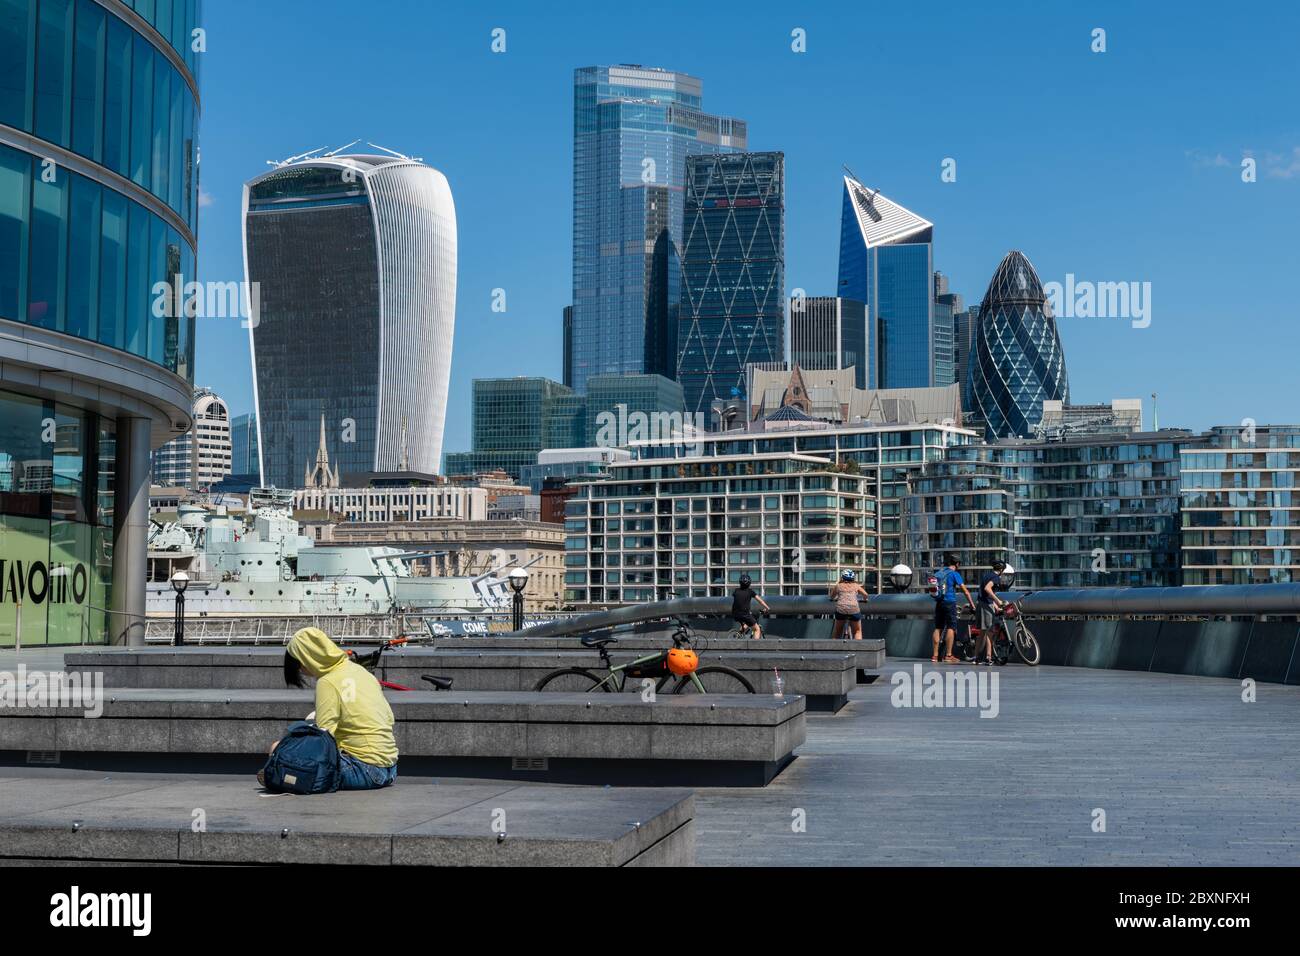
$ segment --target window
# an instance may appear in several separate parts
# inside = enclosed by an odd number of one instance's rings
[[[24,130],[30,129],[28,110],[29,92],[27,86],[28,70],[32,47],[29,14],[32,5],[25,0],[0,0],[0,123]]]
[[[39,13],[36,72],[35,132],[37,136],[63,147],[70,147],[70,97],[66,95],[71,85],[73,27],[74,6],[71,0],[42,0]]]
[[[30,324],[57,330],[63,330],[65,302],[62,295],[66,271],[67,183],[71,174],[60,170],[51,182],[37,176],[32,179],[31,235],[29,253],[29,293],[28,320]]]

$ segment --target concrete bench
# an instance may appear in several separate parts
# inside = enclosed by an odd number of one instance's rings
[[[754,653],[756,651],[802,654],[821,653],[852,653],[855,657],[860,682],[870,682],[885,664],[886,648],[884,639],[842,640],[785,638],[739,639],[716,635],[703,626],[692,622],[692,627],[703,641],[707,652],[725,655],[734,652]],[[435,638],[434,647],[453,649],[534,649],[569,650],[581,648],[580,637],[511,637]],[[671,631],[662,624],[657,624],[662,633],[612,632],[619,642],[612,649],[636,653],[665,648]]]
[[[282,648],[187,648],[98,649],[66,655],[66,668],[103,673],[105,687],[283,689]],[[599,654],[590,650],[468,648],[439,646],[402,648],[385,653],[381,669],[383,679],[420,689],[429,689],[420,676],[429,673],[454,679],[454,690],[532,690],[540,678],[559,668],[578,667],[599,671]],[[842,652],[794,653],[749,647],[718,652],[710,648],[701,653],[702,664],[725,664],[743,673],[759,693],[768,693],[774,668],[783,676],[785,693],[806,696],[808,710],[836,712],[843,707],[856,682],[856,656]],[[609,648],[615,664],[649,652],[625,649],[621,642]],[[627,692],[640,692],[640,681],[628,680]]]
[[[693,864],[695,855],[694,798],[690,790],[574,788],[503,784],[435,784],[406,781],[380,791],[268,797],[252,780],[161,781],[152,776],[125,774],[106,779],[72,779],[47,775],[0,779],[0,865],[63,862],[121,862],[183,865],[312,864],[511,866],[632,866]]]
[[[662,695],[650,703],[633,694],[587,694],[527,692],[416,692],[390,694],[401,758],[400,772],[563,782],[620,783],[630,785],[765,785],[793,759],[793,751],[805,741],[805,698],[797,695]],[[25,706],[0,710],[0,748],[11,762],[24,762],[35,751],[57,754],[61,764],[74,766],[225,767],[232,762],[242,772],[255,772],[271,742],[281,737],[287,725],[312,710],[311,690],[124,689],[105,690],[102,715],[88,718],[82,708]]]

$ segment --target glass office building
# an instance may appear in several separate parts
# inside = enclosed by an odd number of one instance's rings
[[[866,303],[868,323],[868,388],[928,387],[950,383],[937,380],[935,364],[932,282],[933,268],[933,224],[867,187],[850,176],[845,176],[842,207],[838,296]]]
[[[150,452],[191,427],[194,305],[173,290],[195,276],[198,205],[198,3],[194,0],[0,0],[0,646],[143,641]]]
[[[1207,435],[1206,444],[1181,448],[1181,483],[1183,584],[1300,583],[1300,426],[1247,425],[1214,427]]]
[[[657,375],[606,375],[589,378],[587,395],[582,396],[563,385],[541,377],[473,380],[472,451],[447,454],[446,473],[450,476],[471,475],[500,469],[517,478],[538,462],[538,454],[545,449],[616,447],[629,441],[679,433],[685,420],[682,389],[677,383]]]
[[[231,474],[235,476],[257,475],[258,470],[258,457],[256,416],[251,413],[233,417],[231,425]]]
[[[1022,253],[1012,250],[1004,258],[993,275],[981,306],[973,352],[970,357],[971,412],[985,423],[987,440],[1010,437],[1030,437],[1041,419],[1044,400],[1058,400],[1069,404],[1069,385],[1060,338],[1041,283],[1032,265]]]
[[[702,81],[686,74],[634,65],[580,67],[574,74],[573,308],[566,363],[573,388],[583,393],[591,375],[668,371],[663,361],[673,330],[654,324],[671,320],[676,270],[670,245],[681,236],[686,155],[744,150],[748,138],[744,122],[702,112]],[[653,342],[656,352],[647,358],[647,341]]]
[[[834,370],[854,368],[854,387],[865,390],[869,377],[867,347],[866,307],[863,302],[835,297],[807,297],[789,299],[790,321],[791,364],[806,370]]]
[[[546,448],[571,448],[584,444],[585,408],[582,398],[564,385],[542,377],[517,377],[501,379],[475,379],[472,384],[472,451],[451,453],[446,456],[446,475],[462,477],[500,469],[518,479],[524,466],[536,464],[538,452]]]
[[[675,428],[680,431],[687,420],[685,416],[686,404],[681,384],[659,375],[595,376],[589,378],[585,407],[585,446],[590,447],[614,447],[626,444],[630,441],[653,437],[649,432]],[[701,431],[705,430],[706,423],[702,418],[698,424]]]
[[[949,292],[947,277],[937,271],[934,275],[934,330],[933,337],[935,385],[944,386],[958,382],[957,371],[957,316],[963,309],[963,299],[961,294]]]
[[[677,379],[682,385],[689,411],[707,413],[715,400],[733,400],[744,395],[746,365],[785,361],[784,216],[785,197],[784,153],[759,152],[693,157],[687,159],[685,220],[682,243],[682,272]]]
[[[320,420],[325,415],[330,459],[342,474],[401,470],[435,473],[441,460],[455,314],[457,230],[453,198],[445,176],[418,160],[396,155],[327,155],[290,160],[245,185],[243,209],[246,276],[260,291],[260,312],[250,326],[262,483],[294,488],[315,460],[320,443]]]

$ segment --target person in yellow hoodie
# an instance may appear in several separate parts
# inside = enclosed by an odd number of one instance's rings
[[[285,682],[290,686],[305,686],[304,673],[315,679],[315,723],[334,737],[339,749],[341,777],[340,790],[376,789],[392,785],[397,775],[398,751],[393,733],[394,716],[377,680],[369,671],[352,661],[327,635],[317,628],[305,628],[296,632],[288,645],[284,661]]]

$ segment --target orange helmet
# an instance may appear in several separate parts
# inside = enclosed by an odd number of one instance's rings
[[[668,651],[666,662],[668,668],[672,674],[681,677],[687,676],[696,670],[698,663],[698,657],[695,651],[682,648],[674,648]]]

